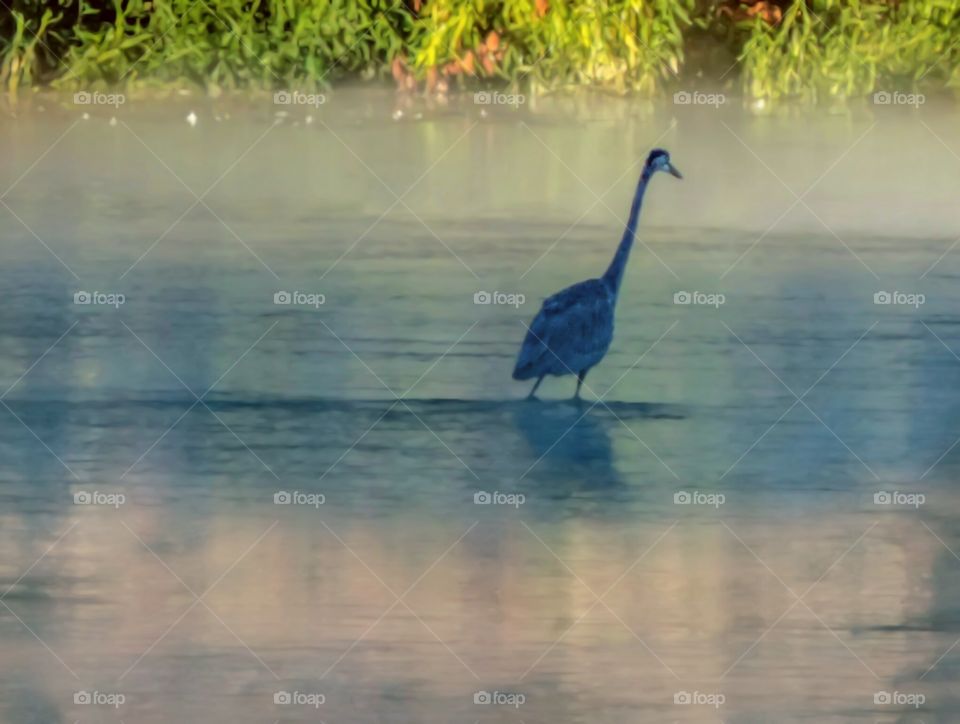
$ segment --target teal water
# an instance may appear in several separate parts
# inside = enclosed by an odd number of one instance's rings
[[[118,112],[35,106],[3,121],[0,401],[0,722],[950,721],[956,708],[960,528],[955,480],[960,462],[960,337],[953,201],[960,164],[939,141],[960,149],[952,115],[930,110],[789,118],[751,118],[736,110],[642,108],[614,102],[481,113],[467,106],[397,109],[389,96],[348,92],[312,113],[294,108],[279,120],[272,105],[128,104]],[[655,179],[622,293],[614,345],[575,404],[571,378],[546,381],[540,402],[523,402],[528,386],[510,380],[513,357],[541,298],[567,284],[602,271],[614,249],[641,157],[652,142],[669,148],[686,180]],[[724,295],[720,306],[674,304],[681,292]],[[881,292],[924,295],[922,305],[873,303]],[[523,304],[476,304],[475,294],[498,291]],[[80,291],[97,292],[120,304],[74,304]],[[301,303],[273,303],[285,291]]]

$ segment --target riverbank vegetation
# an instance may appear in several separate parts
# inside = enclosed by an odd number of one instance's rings
[[[161,85],[190,85],[216,92],[235,89],[321,88],[350,79],[390,81],[410,90],[440,92],[456,89],[511,87],[534,93],[588,86],[616,92],[650,96],[690,89],[727,90],[750,98],[823,100],[864,96],[881,91],[931,93],[951,91],[960,84],[960,0],[412,0],[0,0],[0,85],[12,94],[43,86],[66,90]]]

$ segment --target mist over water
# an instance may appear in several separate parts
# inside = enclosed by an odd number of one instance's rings
[[[0,722],[524,721],[950,721],[956,700],[960,535],[954,482],[960,463],[960,345],[956,198],[960,145],[956,113],[934,106],[752,116],[730,102],[718,108],[559,99],[507,109],[471,105],[397,110],[391,95],[347,91],[278,118],[273,104],[127,103],[121,110],[32,109],[2,121],[0,179],[4,301],[0,318],[0,619]],[[586,381],[583,403],[569,402],[575,379],[547,379],[536,403],[509,377],[517,349],[544,296],[604,270],[618,243],[641,165],[650,145],[666,147],[685,179],[654,178],[620,297],[614,346]],[[120,707],[76,701],[78,691],[124,695]],[[523,696],[488,704],[474,702],[484,692]],[[305,694],[286,705],[277,693]]]

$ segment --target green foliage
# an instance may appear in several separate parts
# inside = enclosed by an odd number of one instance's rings
[[[412,44],[416,67],[423,69],[461,60],[466,52],[476,52],[491,31],[503,39],[505,50],[497,64],[495,75],[513,81],[527,77],[546,88],[588,84],[622,92],[629,90],[652,94],[678,71],[683,59],[683,32],[691,23],[692,0],[608,0],[604,2],[552,2],[543,12],[534,0],[428,0]]]
[[[23,88],[49,85],[63,89],[115,86],[190,84],[211,89],[264,88],[322,86],[346,77],[393,78],[407,85],[513,83],[541,90],[589,85],[613,91],[654,95],[672,88],[711,83],[711,71],[681,82],[691,44],[706,40],[723,45],[724,53],[741,61],[722,81],[750,97],[822,99],[861,96],[878,89],[927,91],[958,86],[960,75],[960,0],[441,0],[0,0],[0,86],[14,93]],[[725,69],[715,68],[717,83]]]
[[[37,8],[37,15],[29,16],[14,9],[0,21],[0,83],[15,94],[19,86],[42,81],[45,66],[51,66],[55,60],[44,39],[55,42],[55,38],[49,28],[61,16],[56,16],[51,8]]]
[[[877,89],[921,89],[936,90],[955,85],[960,78],[960,0],[904,0],[900,2],[849,2],[845,0],[815,0],[809,3],[794,2],[787,9],[780,24],[772,27],[756,18],[744,28],[745,40],[741,57],[745,91],[749,96],[776,99],[786,97],[817,99],[865,95]]]
[[[384,70],[387,61],[401,51],[413,18],[400,1],[378,0],[178,0],[113,0],[109,10],[90,0],[58,0],[64,6],[55,18],[56,39],[41,56],[27,52],[44,25],[36,19],[48,16],[51,0],[21,0],[12,14],[17,23],[12,32],[0,24],[0,57],[13,62],[21,80],[48,82],[65,88],[138,83],[189,83],[227,88],[314,84],[348,74],[371,74]]]
[[[536,0],[427,0],[424,4],[385,0],[115,0],[107,11],[92,0],[18,0],[9,23],[0,24],[0,57],[4,57],[4,83],[10,88],[33,83],[51,83],[61,87],[183,81],[226,88],[321,84],[345,75],[386,76],[396,58],[417,78],[469,59],[470,70],[457,72],[463,77],[517,80],[526,76],[543,86],[592,84],[619,90],[655,91],[682,64],[683,34],[692,0],[618,0],[567,3],[556,0],[548,10]],[[481,48],[491,31],[504,40],[497,51]],[[36,53],[38,41],[45,52]],[[54,36],[44,45],[45,34]]]

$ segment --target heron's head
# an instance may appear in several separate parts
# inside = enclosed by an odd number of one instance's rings
[[[671,163],[669,153],[665,150],[657,148],[652,150],[647,159],[645,166],[645,170],[648,175],[652,175],[656,171],[664,171],[669,173],[677,178],[682,178],[681,174]]]

